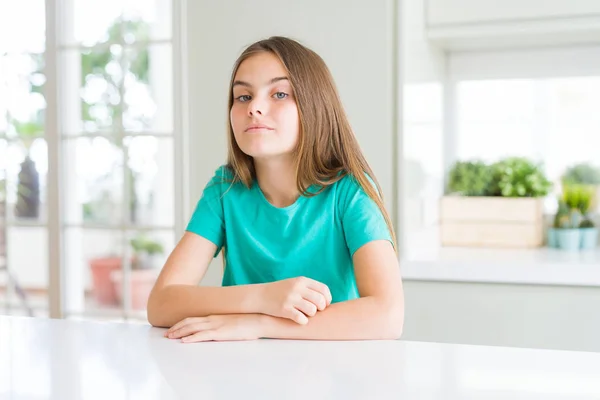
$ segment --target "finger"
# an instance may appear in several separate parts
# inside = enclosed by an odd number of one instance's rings
[[[311,302],[302,298],[299,301],[296,305],[296,309],[300,311],[308,317],[311,317],[315,315],[317,311],[317,306]]]
[[[207,330],[199,332],[198,332],[192,335],[187,336],[182,338],[180,342],[186,343],[199,342],[203,342],[216,340],[216,331],[212,330]]]
[[[168,329],[166,333],[167,335],[182,327],[183,326],[184,326],[191,322],[192,318],[186,318],[178,322]]]
[[[321,311],[325,309],[327,305],[327,300],[323,294],[319,292],[307,288],[307,290],[303,294],[303,298],[308,301],[315,305],[318,311]]]
[[[295,308],[292,308],[288,313],[287,318],[288,318],[297,323],[301,325],[304,325],[308,323],[308,317],[300,311]]]
[[[311,279],[309,279],[309,284],[308,282],[307,287],[320,293],[324,296],[327,302],[327,305],[331,304],[332,298],[331,292],[330,291],[327,285],[318,281]]]
[[[205,318],[203,317],[189,317],[191,318],[186,318],[180,321],[174,325],[165,332],[165,336],[167,336],[171,333],[181,328],[182,327],[187,325],[191,323],[196,323],[205,320]]]
[[[204,322],[193,323],[185,326],[171,333],[168,337],[173,339],[185,337],[200,331],[211,330],[212,326],[209,322],[203,321]]]

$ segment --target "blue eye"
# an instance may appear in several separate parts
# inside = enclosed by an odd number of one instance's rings
[[[283,99],[287,97],[289,95],[283,92],[278,92],[273,95],[273,96],[278,99]]]
[[[243,95],[239,96],[235,99],[241,102],[246,102],[250,100],[250,96],[248,95]]]

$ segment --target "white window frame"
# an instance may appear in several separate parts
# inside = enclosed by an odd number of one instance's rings
[[[45,74],[47,78],[45,89],[47,104],[45,119],[45,136],[48,146],[48,178],[47,197],[48,217],[47,221],[48,239],[48,265],[49,269],[48,294],[49,317],[54,318],[61,318],[80,315],[66,314],[68,298],[66,269],[65,264],[64,229],[67,225],[63,219],[64,195],[64,160],[61,156],[62,142],[59,114],[61,75],[63,71],[59,54],[59,47],[64,6],[62,0],[46,0],[46,31]],[[172,47],[173,83],[173,133],[170,137],[173,141],[174,155],[174,227],[128,225],[113,226],[105,228],[121,232],[129,230],[141,231],[154,229],[163,230],[172,228],[177,239],[184,231],[184,217],[189,209],[188,200],[189,196],[185,186],[189,174],[186,154],[183,150],[187,141],[187,126],[184,112],[187,99],[184,89],[187,78],[183,57],[185,44],[184,35],[185,0],[172,0],[172,39],[152,41],[150,43],[170,43]],[[127,319],[140,317],[140,313],[129,309],[131,296],[128,284],[131,267],[128,262],[123,262],[123,308],[117,311],[111,310],[93,314],[86,312],[80,316],[119,318]],[[123,202],[127,207],[127,198]]]

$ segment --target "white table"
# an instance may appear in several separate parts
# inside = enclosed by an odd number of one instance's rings
[[[378,342],[321,342],[264,340],[247,342],[182,344],[162,337],[163,330],[144,325],[4,317],[0,317],[0,399],[22,400],[27,399],[111,399],[278,399],[545,399],[600,399],[600,353],[585,353],[396,341]]]

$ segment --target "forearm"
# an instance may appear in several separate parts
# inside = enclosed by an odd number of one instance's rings
[[[333,304],[309,319],[308,325],[300,325],[289,320],[270,316],[265,316],[263,324],[265,338],[288,339],[333,340],[359,340],[396,339],[401,336],[404,317],[404,307],[403,300],[385,301],[375,297],[365,297],[359,299]]]
[[[162,327],[169,327],[182,320],[189,317],[201,317],[219,314],[252,313],[258,313],[262,311],[257,308],[257,301],[262,285],[244,285],[225,287],[202,287],[187,285],[170,285],[152,292],[148,301],[148,320],[153,326]]]

